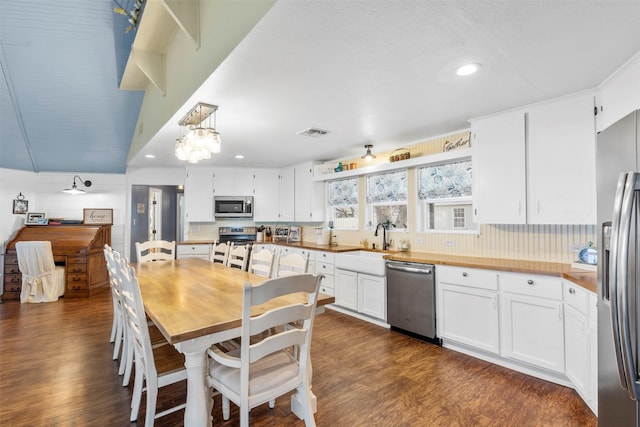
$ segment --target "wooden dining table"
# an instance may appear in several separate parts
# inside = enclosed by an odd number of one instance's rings
[[[206,380],[208,363],[206,351],[211,345],[240,336],[243,292],[243,283],[260,284],[267,278],[198,258],[187,258],[169,261],[160,261],[132,264],[136,271],[142,295],[146,313],[169,342],[184,355],[187,374],[187,399],[183,425],[188,426],[211,426],[212,394]],[[285,303],[306,302],[305,294],[296,294],[277,299],[255,308],[253,316]],[[303,418],[299,399],[294,395],[292,399],[292,410],[299,418]],[[318,308],[335,301],[332,296],[320,294],[317,303]]]

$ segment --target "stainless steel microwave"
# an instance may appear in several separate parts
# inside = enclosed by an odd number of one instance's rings
[[[241,218],[253,217],[253,196],[214,196],[214,217]]]

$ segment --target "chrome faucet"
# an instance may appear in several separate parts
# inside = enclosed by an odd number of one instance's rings
[[[378,230],[381,226],[382,227],[383,233],[383,250],[387,250],[388,244],[387,245],[386,232],[386,228],[384,224],[383,223],[379,223],[376,227],[374,234],[374,236],[378,236]]]

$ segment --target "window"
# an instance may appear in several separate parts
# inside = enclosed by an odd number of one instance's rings
[[[472,215],[472,173],[471,160],[418,168],[418,218],[420,231],[477,231],[479,226],[471,221]]]
[[[352,178],[338,181],[332,181],[328,183],[329,187],[329,199],[330,211],[329,218],[334,222],[334,229],[359,229],[358,197],[359,187],[358,182],[358,178]]]
[[[407,170],[388,173],[372,175],[368,176],[366,180],[367,190],[367,228],[372,229],[379,223],[387,223],[392,224],[390,230],[406,230],[408,221],[407,218]]]

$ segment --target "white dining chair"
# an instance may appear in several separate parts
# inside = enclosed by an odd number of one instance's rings
[[[274,263],[274,253],[267,249],[263,249],[259,251],[252,250],[250,255],[248,267],[248,271],[254,274],[266,277],[271,277],[272,275]]]
[[[274,271],[274,277],[280,277],[306,273],[308,272],[309,257],[309,253],[308,251],[303,255],[296,253],[291,253],[283,257],[281,252]]]
[[[165,345],[153,348],[151,341],[142,298],[137,277],[134,270],[127,262],[118,271],[118,279],[121,283],[122,297],[125,313],[125,317],[128,323],[135,354],[135,376],[131,407],[130,421],[137,421],[143,391],[146,392],[145,427],[153,427],[155,419],[185,408],[186,402],[158,413],[156,411],[157,397],[159,388],[185,380],[187,376],[184,364],[184,356],[176,350],[173,346]]]
[[[137,262],[146,262],[160,260],[170,260],[175,259],[176,246],[175,241],[154,240],[143,242],[135,242],[136,252],[136,256]]]
[[[222,394],[223,419],[228,420],[230,415],[230,400],[240,407],[240,426],[245,427],[249,425],[249,410],[268,401],[271,407],[275,398],[296,389],[303,406],[305,426],[315,426],[311,398],[310,382],[311,374],[310,349],[312,332],[319,286],[322,275],[301,274],[287,277],[273,278],[255,286],[249,283],[244,284],[240,348],[225,353],[215,346],[207,351],[210,358],[209,371],[209,385]],[[296,293],[303,293],[307,295],[307,302],[284,304],[257,316],[251,317],[252,308],[277,298]],[[252,337],[259,336],[274,327],[278,332],[268,334],[268,339],[252,341]],[[282,326],[299,323],[299,327],[286,329]],[[291,351],[292,346],[298,348],[298,358]]]
[[[232,268],[237,268],[246,271],[247,269],[249,257],[249,253],[252,247],[252,244],[240,245],[236,246],[235,243],[231,243],[226,265]]]
[[[21,303],[31,303],[50,302],[57,301],[60,296],[64,295],[66,283],[66,274],[64,266],[56,266],[53,255],[51,241],[21,241],[16,243],[16,249],[18,262],[18,266],[22,275],[22,285],[20,297]]]
[[[216,240],[212,245],[210,250],[209,257],[209,261],[213,263],[221,263],[226,265],[229,254],[230,247],[230,242],[220,243]]]

